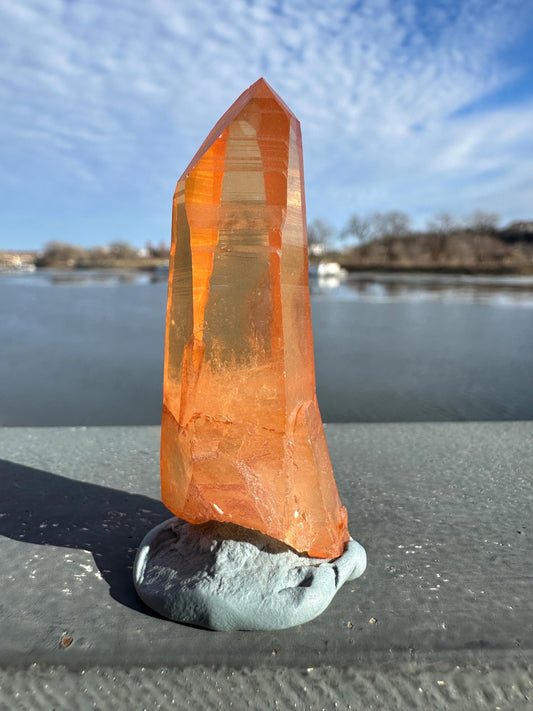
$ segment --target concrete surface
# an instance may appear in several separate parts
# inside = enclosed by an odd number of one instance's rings
[[[130,572],[137,547],[147,531],[170,515],[159,500],[158,427],[0,429],[0,668],[19,667],[46,676],[59,666],[73,674],[92,668],[170,668],[173,674],[191,674],[193,668],[264,670],[264,674],[321,668],[332,673],[378,674],[393,663],[394,675],[407,664],[414,679],[437,663],[470,670],[474,677],[488,664],[492,673],[500,668],[519,670],[521,681],[513,687],[526,702],[530,687],[533,640],[533,547],[531,542],[533,515],[533,423],[495,423],[327,425],[326,430],[340,495],[349,512],[351,533],[368,551],[368,567],[363,577],[345,585],[322,616],[301,627],[273,632],[215,632],[172,623],[151,613],[136,596]]]

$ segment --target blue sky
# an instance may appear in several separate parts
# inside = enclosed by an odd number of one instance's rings
[[[499,212],[504,222],[533,217],[533,3],[529,0],[358,0],[46,0],[14,0],[0,5],[0,248],[37,248],[54,239],[90,246],[123,239],[137,245],[169,239],[171,202],[176,180],[218,118],[247,86],[263,75],[302,121],[309,220],[322,217],[341,229],[351,214],[393,209],[408,211],[418,227],[439,211],[447,210],[459,216],[481,209]]]

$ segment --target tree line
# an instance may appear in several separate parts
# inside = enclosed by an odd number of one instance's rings
[[[134,267],[157,263],[168,259],[170,247],[167,243],[162,241],[155,247],[150,241],[142,248],[138,249],[123,241],[115,241],[107,246],[99,246],[87,248],[81,246],[59,241],[51,241],[46,244],[35,262],[38,267],[73,268],[94,268],[116,266],[130,266]]]
[[[409,215],[399,209],[386,212],[375,212],[366,216],[352,215],[342,230],[336,232],[326,220],[316,219],[308,227],[309,252],[311,263],[330,258],[339,261],[345,268],[353,270],[374,269],[478,271],[520,273],[533,273],[533,221],[514,222],[502,227],[499,214],[479,210],[464,218],[460,219],[447,212],[441,212],[427,222],[424,230],[414,230]],[[157,246],[148,241],[140,250],[123,241],[115,241],[108,245],[88,248],[59,241],[47,242],[35,261],[37,266],[62,268],[149,267],[165,263],[169,256],[170,244],[162,241]]]
[[[463,270],[472,271],[533,273],[533,221],[517,221],[500,228],[501,219],[498,214],[478,210],[464,218],[460,219],[447,212],[441,212],[428,221],[424,230],[414,230],[409,216],[402,211],[395,210],[387,212],[375,212],[368,216],[352,215],[342,230],[336,232],[326,221],[318,219],[310,224],[308,229],[309,251],[312,262],[329,257],[336,259],[349,269],[382,269]]]

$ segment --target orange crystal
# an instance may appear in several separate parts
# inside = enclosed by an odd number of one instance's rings
[[[315,393],[315,377],[310,306],[301,135],[299,121],[262,78],[240,96],[213,129],[178,182],[174,196],[166,336],[161,453],[162,501],[178,516],[194,524],[214,520],[231,522],[262,532],[312,556],[327,558],[340,556],[349,537],[346,510],[339,500]]]

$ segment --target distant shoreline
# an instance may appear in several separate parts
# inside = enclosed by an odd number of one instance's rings
[[[351,263],[341,257],[332,256],[331,261],[338,262],[341,267],[350,274],[356,274],[369,273],[373,274],[418,275],[432,275],[430,274],[457,276],[506,276],[510,277],[533,276],[533,264],[529,267],[525,265],[432,265],[428,264],[416,265],[400,265],[388,263],[374,264]],[[0,274],[30,273],[52,271],[75,274],[93,270],[104,271],[122,270],[127,271],[155,273],[163,273],[168,271],[168,260],[152,260],[143,263],[117,260],[102,263],[67,265],[62,263],[39,266],[34,270],[23,266],[19,267],[4,266],[0,265]]]
[[[533,264],[529,267],[522,265],[446,265],[395,265],[386,263],[382,264],[358,264],[348,263],[342,259],[338,261],[347,272],[352,273],[370,272],[375,273],[418,274],[478,275],[495,276],[529,276],[533,275]]]
[[[420,232],[401,230],[399,225],[388,226],[388,232],[382,224],[380,233],[357,232],[352,224],[351,233],[357,237],[356,244],[348,245],[340,237],[336,248],[322,234],[322,242],[310,227],[308,244],[310,266],[323,275],[334,275],[341,268],[350,273],[362,272],[408,274],[492,275],[513,276],[533,275],[533,220],[512,223],[503,229],[499,229],[487,219],[495,216],[481,215],[486,220],[470,226],[448,223]],[[55,241],[47,243],[41,251],[0,251],[0,270],[31,271],[36,268],[52,268],[60,270],[123,269],[158,273],[168,268],[170,249],[169,243],[161,242],[157,247],[148,242],[145,247],[138,249],[123,241],[117,241],[105,246],[85,248],[78,245]]]

